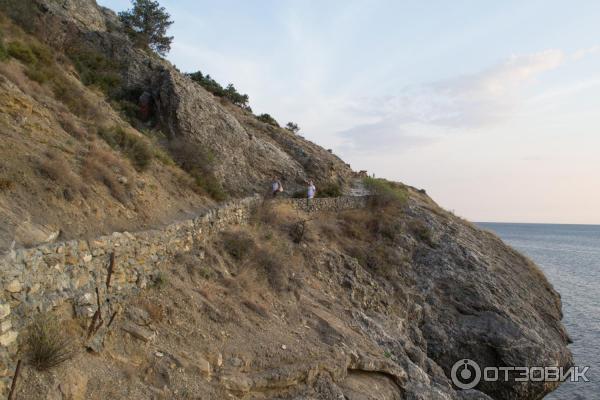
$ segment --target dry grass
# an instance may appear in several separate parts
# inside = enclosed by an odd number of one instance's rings
[[[222,246],[227,253],[237,261],[244,261],[255,251],[256,247],[254,238],[246,232],[241,230],[239,231],[228,231],[222,233]]]
[[[251,213],[251,223],[257,227],[264,226],[262,227],[279,228],[285,231],[285,226],[296,222],[301,219],[305,219],[306,215],[293,209],[293,208],[290,204],[273,202],[274,201],[265,200],[254,207]]]
[[[132,184],[132,176],[128,167],[118,157],[94,144],[88,153],[82,166],[82,176],[88,179],[92,179],[105,185],[108,189],[113,197],[122,203],[127,204],[130,200],[130,196],[129,192]],[[120,176],[126,179],[126,183],[122,183],[118,180]]]
[[[75,117],[71,114],[62,110],[57,113],[57,118],[59,123],[65,132],[66,132],[71,136],[79,140],[89,139],[90,137],[85,129],[81,125],[76,122]]]
[[[418,240],[425,243],[431,247],[434,247],[435,245],[431,231],[422,221],[418,220],[412,220],[409,224],[409,229]]]
[[[139,301],[137,305],[141,308],[147,312],[152,322],[157,323],[161,323],[165,316],[165,309],[163,305],[143,299]]]
[[[23,68],[16,62],[4,62],[0,64],[0,73],[15,85],[24,93],[32,97],[37,100],[42,100],[43,97],[51,97],[51,91],[34,81],[28,78],[23,71]]]
[[[65,331],[61,322],[54,315],[48,314],[41,314],[36,316],[28,328],[24,340],[26,360],[38,370],[46,370],[61,364],[74,356],[75,352],[74,340]]]
[[[254,256],[253,262],[265,272],[268,282],[272,288],[278,291],[282,291],[288,288],[288,278],[286,264],[289,260],[289,254],[285,254],[281,249],[264,247],[257,250]]]
[[[76,174],[65,160],[63,155],[55,151],[50,151],[46,153],[45,158],[39,160],[37,166],[39,171],[42,175],[56,183],[62,191],[62,194],[65,199],[69,201],[73,200],[76,195],[79,194],[87,195],[87,188],[82,181],[80,176]]]
[[[146,139],[131,132],[125,129],[126,128],[118,127],[101,127],[98,131],[98,135],[104,140],[113,148],[122,151],[131,161],[138,170],[143,170],[148,167],[154,155]]]
[[[216,161],[214,156],[210,150],[193,141],[178,139],[174,139],[169,142],[168,150],[177,164],[193,178],[191,187],[200,193],[207,194],[217,201],[221,201],[226,200],[228,196],[221,184],[215,176],[214,172],[214,168]]]

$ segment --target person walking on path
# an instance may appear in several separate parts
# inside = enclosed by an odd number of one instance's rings
[[[274,177],[272,182],[271,185],[271,193],[273,198],[274,198],[281,192],[283,192],[283,187],[280,180],[276,177]]]
[[[316,188],[312,180],[311,179],[308,183],[307,192],[307,206],[310,206],[311,201],[314,197],[316,193]]]

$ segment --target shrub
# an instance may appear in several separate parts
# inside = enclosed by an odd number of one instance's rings
[[[8,51],[7,50],[2,39],[2,36],[0,36],[0,61],[4,61],[8,59],[9,57]]]
[[[274,225],[277,221],[277,213],[272,202],[267,201],[257,204],[251,211],[251,220],[252,224],[257,225]]]
[[[281,291],[287,288],[288,284],[288,278],[285,266],[286,261],[282,252],[270,249],[263,249],[265,248],[257,250],[255,257],[255,263],[263,269],[267,276],[267,280],[272,288],[278,291]]]
[[[228,196],[221,184],[215,176],[211,174],[201,176],[196,176],[195,179],[196,185],[202,188],[209,196],[215,200],[220,202],[226,200]]]
[[[255,249],[255,244],[254,240],[250,235],[245,232],[224,232],[222,236],[223,247],[227,253],[235,259],[239,261],[245,260]]]
[[[264,113],[259,115],[258,114],[257,119],[260,121],[269,124],[273,126],[279,127],[279,125],[278,123],[273,117],[266,113]]]
[[[86,194],[87,193],[86,189],[78,175],[72,171],[71,166],[59,154],[52,152],[47,152],[45,158],[39,160],[37,164],[38,170],[42,175],[55,182],[62,188],[62,194],[66,200],[71,201],[76,193]]]
[[[25,71],[26,76],[32,80],[33,80],[39,83],[43,83],[47,82],[50,78],[50,75],[48,69],[42,68],[44,69],[32,67],[28,67]]]
[[[88,135],[87,131],[79,125],[77,123],[71,113],[63,112],[59,112],[57,116],[59,123],[65,132],[66,132],[73,137],[79,140],[86,139]]]
[[[300,129],[298,125],[299,124],[297,124],[293,122],[288,122],[285,127],[287,130],[295,134],[297,134],[298,133]]]
[[[168,283],[168,279],[167,275],[163,272],[161,271],[157,271],[152,278],[152,281],[151,286],[155,288],[160,289],[164,288]]]
[[[103,127],[98,130],[99,136],[107,142],[110,146],[123,152],[132,162],[136,169],[143,170],[149,165],[153,157],[153,153],[150,147],[143,138],[128,132],[124,129],[120,127],[113,127],[111,128]]]
[[[386,216],[384,212],[377,212],[379,213],[374,213],[373,217],[368,224],[370,232],[374,235],[378,237],[382,237],[394,241],[398,235],[402,230],[402,226],[399,221],[389,216]]]
[[[67,53],[69,57],[72,61],[79,74],[81,82],[87,86],[94,86],[98,88],[108,95],[113,95],[121,82],[121,77],[119,73],[120,67],[119,63],[106,57],[95,49],[78,47],[69,49]]]
[[[340,185],[336,183],[330,182],[317,189],[316,196],[319,197],[339,197],[343,195],[342,190]]]
[[[409,228],[412,233],[417,237],[417,239],[423,242],[432,247],[436,246],[435,245],[431,231],[422,221],[418,220],[412,220],[409,224]]]
[[[187,74],[188,77],[203,87],[213,95],[227,99],[230,102],[246,110],[251,110],[249,104],[249,96],[246,94],[240,94],[232,83],[228,84],[226,88],[224,88],[209,75],[203,75],[201,71]]]
[[[307,220],[300,220],[290,226],[290,230],[289,233],[291,238],[293,242],[297,244],[301,243],[304,239],[307,232]]]
[[[234,85],[230,83],[224,90],[224,97],[226,98],[234,104],[246,110],[249,106],[248,101],[249,103],[249,96],[246,94],[242,94],[238,93]]]
[[[129,191],[131,180],[127,167],[116,157],[107,151],[95,146],[94,145],[86,156],[82,168],[82,175],[88,179],[92,179],[103,184],[108,188],[111,195],[123,204],[129,203]],[[126,178],[126,183],[120,182],[117,172]]]
[[[203,87],[208,91],[216,96],[220,97],[224,97],[225,93],[225,89],[216,81],[209,75],[203,75],[201,71],[196,72],[187,74],[188,77]]]
[[[8,44],[7,48],[7,52],[10,56],[19,60],[28,65],[37,62],[37,58],[31,48],[26,44],[20,41],[13,41]]]
[[[52,80],[52,84],[51,86],[55,97],[65,105],[73,113],[78,116],[85,118],[89,118],[96,119],[98,110],[95,105],[89,101],[83,89],[66,77],[59,75],[55,75]]]
[[[111,101],[111,105],[114,109],[120,113],[123,118],[131,122],[134,127],[135,119],[140,116],[140,106],[135,102],[128,99],[122,98],[120,99]],[[136,126],[137,130],[140,128]]]
[[[207,194],[217,201],[222,201],[227,198],[227,194],[214,174],[214,156],[209,150],[195,143],[181,139],[174,139],[169,142],[169,148],[174,160],[180,167],[194,178],[195,189],[199,191]]]
[[[363,181],[366,188],[371,191],[372,197],[371,204],[376,207],[384,207],[393,205],[400,206],[404,206],[408,199],[408,194],[406,188],[402,185],[398,183],[388,181],[384,179],[378,178],[365,177]]]
[[[26,354],[28,362],[39,370],[46,370],[56,366],[72,358],[75,352],[71,337],[66,335],[62,325],[55,316],[48,314],[39,314],[28,327],[24,341]]]

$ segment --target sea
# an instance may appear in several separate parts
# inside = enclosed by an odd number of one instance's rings
[[[544,272],[549,281],[562,296],[563,314],[563,322],[573,342],[569,347],[574,355],[575,365],[582,367],[589,366],[587,376],[591,382],[565,382],[557,390],[546,396],[543,400],[600,400],[600,225],[515,224],[511,223],[478,223],[477,225],[498,235],[502,240],[534,261]]]

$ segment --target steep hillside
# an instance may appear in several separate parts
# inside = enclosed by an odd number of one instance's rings
[[[22,255],[26,271],[19,281],[5,284],[12,291],[13,327],[26,315],[54,303],[50,316],[68,329],[58,331],[45,319],[44,337],[65,337],[74,354],[50,373],[27,366],[18,385],[17,399],[338,399],[363,400],[421,399],[451,400],[468,399],[538,399],[555,387],[555,383],[500,381],[480,384],[476,390],[456,390],[450,379],[453,363],[468,357],[482,366],[525,365],[567,366],[572,362],[561,318],[560,299],[534,264],[504,245],[496,236],[482,231],[438,208],[425,194],[396,185],[397,198],[374,197],[367,208],[342,211],[318,204],[319,211],[307,214],[282,201],[250,203],[222,211],[196,223],[138,236],[118,235],[91,241],[44,247]],[[14,367],[14,358],[32,359],[40,345],[23,327],[19,351],[3,363]],[[95,302],[94,288],[100,289],[100,309],[104,320],[93,335]],[[105,273],[110,252],[116,253],[111,280]],[[48,280],[46,263],[55,264]],[[66,287],[52,283],[66,280]]]
[[[252,113],[210,93],[160,57],[132,45],[115,14],[90,0],[0,0],[0,254],[0,393],[5,395],[19,359],[24,365],[16,386],[16,399],[261,399],[438,400],[540,399],[557,386],[551,382],[484,382],[471,390],[460,390],[451,380],[453,364],[468,357],[483,366],[568,366],[573,364],[561,315],[560,297],[533,263],[484,231],[440,208],[423,192],[402,184],[366,178],[360,182],[349,166],[328,151],[288,131],[258,119]],[[344,191],[354,184],[353,196],[313,200],[264,200],[262,195],[273,176],[278,176],[291,194],[308,179]]]
[[[2,147],[4,179],[0,196],[0,212],[8,223],[0,227],[0,249],[7,249],[14,239],[16,246],[36,244],[59,236],[64,239],[126,229],[132,230],[159,224],[196,212],[211,201],[264,192],[273,176],[278,176],[291,194],[309,178],[321,184],[345,185],[351,174],[349,166],[325,150],[283,129],[258,121],[252,114],[213,96],[165,61],[134,47],[121,31],[114,13],[100,8],[92,1],[4,1],[0,7],[16,23],[3,16],[2,43],[6,56],[0,64],[2,74],[3,120],[0,128],[7,145]],[[80,180],[86,181],[85,193],[79,193]],[[144,95],[147,109],[140,102]]]

